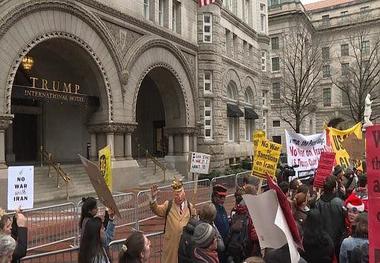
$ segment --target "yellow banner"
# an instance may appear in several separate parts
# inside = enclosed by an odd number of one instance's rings
[[[266,138],[266,134],[265,131],[261,130],[255,130],[255,133],[254,131],[252,139],[253,143],[253,148],[254,156],[256,156],[256,150],[259,144],[259,141]]]
[[[276,177],[277,164],[280,156],[281,150],[282,145],[275,143],[264,138],[259,141],[256,153],[253,164],[252,175],[254,175],[262,178],[266,178],[266,173],[273,177]]]
[[[99,166],[100,172],[104,179],[110,191],[112,191],[112,181],[111,158],[111,149],[109,145],[103,148],[104,149],[99,150]]]
[[[330,127],[326,128],[330,144],[333,150],[336,154],[335,160],[337,164],[341,165],[344,170],[350,166],[350,157],[348,153],[342,143],[350,134],[355,134],[358,139],[362,139],[362,127],[361,123],[357,123],[356,125],[348,129],[344,130],[340,130]],[[356,167],[362,169],[362,165],[361,160],[356,160],[351,163]]]

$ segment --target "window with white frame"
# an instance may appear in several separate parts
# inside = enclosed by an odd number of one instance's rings
[[[204,13],[206,14],[203,14],[203,42],[208,43],[212,43],[212,14],[208,13]]]
[[[272,96],[273,100],[280,100],[281,98],[280,82],[274,82],[276,83],[272,83]]]
[[[204,137],[207,139],[212,139],[212,102],[210,99],[206,99],[204,103]]]
[[[279,48],[279,37],[272,37],[271,40],[271,46],[272,50],[278,50]]]
[[[244,99],[245,103],[250,104],[252,105],[253,103],[253,93],[250,87],[246,87],[248,88],[246,89]]]
[[[172,11],[172,30],[175,32],[180,34],[181,32],[181,2],[177,0],[173,0]]]
[[[322,93],[323,99],[323,106],[326,107],[330,107],[331,105],[331,88],[323,88],[323,95]]]
[[[262,91],[262,104],[263,106],[267,106],[267,93],[269,92],[266,91]]]
[[[232,142],[233,140],[234,142],[238,140],[239,118],[237,117],[228,117],[228,141]],[[230,81],[227,87],[227,96],[231,104],[235,104],[238,98],[237,86],[236,85],[234,81]]]
[[[263,112],[263,118],[262,127],[263,131],[267,134],[267,126],[268,112],[269,111],[265,110]]]
[[[370,43],[367,39],[367,41],[363,41],[361,46],[361,50],[363,55],[369,55],[370,53]]]
[[[349,45],[347,44],[341,44],[341,56],[349,56]]]
[[[266,70],[266,51],[261,51],[261,70],[265,72]]]
[[[267,15],[266,5],[264,3],[260,3],[260,28],[261,32],[262,32],[266,33],[267,29],[267,17],[266,13]]]
[[[275,72],[280,70],[280,61],[279,57],[274,57],[271,59],[272,63],[272,72]]]
[[[322,74],[323,78],[326,78],[330,77],[330,65],[328,64],[324,65],[322,67]]]
[[[252,141],[252,135],[254,131],[254,120],[252,119],[245,119],[245,129],[246,133],[245,137],[246,141]]]
[[[150,0],[144,0],[144,15],[145,19],[149,19],[150,15]]]
[[[207,93],[211,93],[212,91],[212,72],[210,71],[205,71],[204,74],[204,92]]]

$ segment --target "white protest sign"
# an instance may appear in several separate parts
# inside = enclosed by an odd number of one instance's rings
[[[211,156],[207,154],[195,152],[192,152],[191,157],[191,161],[190,172],[202,174],[208,174],[209,172],[209,167]]]
[[[294,169],[298,178],[306,178],[313,175],[318,166],[319,157],[322,152],[328,151],[328,147],[326,141],[326,134],[324,130],[322,133],[305,136],[301,134],[288,132],[289,131],[285,130],[287,150],[287,161],[289,166],[299,166]]]
[[[15,210],[19,208],[24,209],[28,209],[33,208],[34,198],[34,166],[9,166],[8,169],[8,210]]]

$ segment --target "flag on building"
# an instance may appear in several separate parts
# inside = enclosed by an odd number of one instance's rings
[[[210,4],[215,3],[216,0],[199,0],[199,6],[202,7]]]

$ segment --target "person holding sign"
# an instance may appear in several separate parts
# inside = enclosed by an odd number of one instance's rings
[[[182,181],[175,178],[172,183],[173,195],[173,200],[167,200],[162,204],[157,204],[157,197],[159,192],[157,184],[151,187],[151,195],[150,208],[155,215],[165,218],[165,228],[164,239],[165,241],[163,245],[162,262],[178,263],[178,252],[180,240],[183,229],[187,224],[191,216],[195,216],[196,212],[194,206],[187,200]]]
[[[11,262],[14,263],[20,262],[20,259],[26,255],[27,251],[27,229],[26,225],[27,221],[26,217],[18,209],[14,215],[13,219],[6,214],[5,215],[5,211],[0,208],[0,234],[8,235],[13,237],[16,241],[16,247],[13,253]]]

